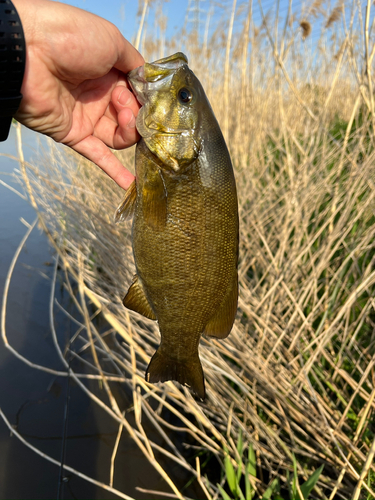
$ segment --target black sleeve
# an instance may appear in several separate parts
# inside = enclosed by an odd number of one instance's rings
[[[0,141],[6,140],[8,136],[12,118],[17,111],[22,98],[21,89],[25,68],[26,50],[25,39],[20,18],[15,8],[10,0],[0,0]]]

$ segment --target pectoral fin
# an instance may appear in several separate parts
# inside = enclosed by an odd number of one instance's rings
[[[161,230],[165,227],[167,219],[167,194],[162,174],[159,168],[149,168],[146,173],[142,190],[142,209],[145,222],[156,229]]]
[[[216,312],[209,320],[203,333],[204,335],[211,336],[222,339],[226,338],[229,334],[232,328],[235,318],[237,310],[238,294],[238,278],[237,272],[221,304]]]
[[[129,289],[123,301],[124,306],[150,319],[155,320],[157,319],[147,299],[145,294],[141,283],[137,275],[135,275],[132,284]]]
[[[137,194],[136,181],[135,183],[135,179],[127,190],[124,198],[122,202],[117,209],[114,217],[115,223],[122,222],[130,218],[134,215],[136,198]]]

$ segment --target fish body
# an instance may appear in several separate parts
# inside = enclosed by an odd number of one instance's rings
[[[161,342],[146,371],[146,380],[152,382],[175,380],[190,387],[201,399],[205,397],[204,376],[198,353],[199,341],[202,334],[224,339],[230,332],[236,315],[238,294],[237,262],[238,258],[238,213],[236,187],[230,156],[220,129],[201,84],[188,66],[186,56],[179,52],[172,56],[138,68],[129,74],[129,80],[136,95],[142,106],[137,118],[137,128],[142,138],[136,148],[136,180],[128,191],[116,217],[120,220],[134,214],[132,231],[134,256],[137,273],[123,302],[125,306],[159,322]]]

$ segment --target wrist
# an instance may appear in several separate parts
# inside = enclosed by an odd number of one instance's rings
[[[0,59],[0,141],[7,139],[12,118],[15,114],[20,104],[22,98],[21,89],[25,67],[26,51],[25,40],[20,17],[14,4],[10,0],[6,0],[0,4],[0,18],[2,22],[0,28],[0,34],[3,47]]]

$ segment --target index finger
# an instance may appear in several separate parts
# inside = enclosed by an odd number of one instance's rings
[[[73,146],[73,149],[93,162],[105,171],[109,177],[110,177],[121,187],[126,190],[134,180],[134,175],[122,165],[122,164],[104,143],[98,138],[93,136],[89,136]]]

